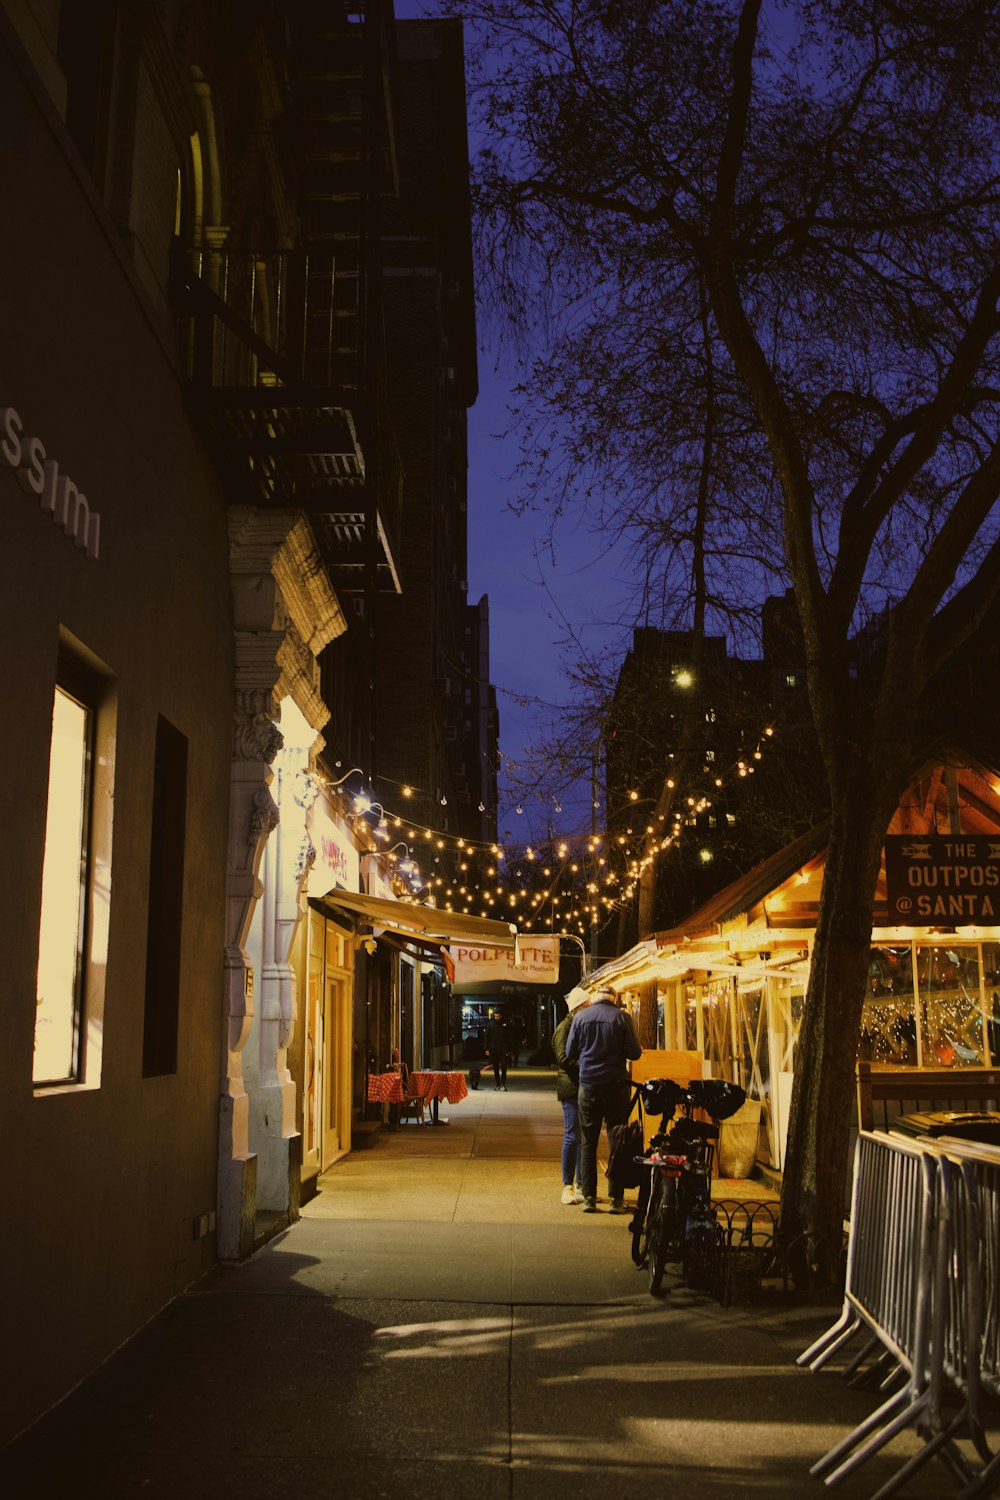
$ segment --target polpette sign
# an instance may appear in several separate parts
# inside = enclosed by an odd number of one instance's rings
[[[472,993],[485,986],[498,983],[553,984],[559,981],[559,939],[555,937],[538,938],[521,935],[518,941],[520,964],[515,966],[514,949],[494,947],[480,943],[452,944],[447,951],[454,966],[453,990],[460,993]]]

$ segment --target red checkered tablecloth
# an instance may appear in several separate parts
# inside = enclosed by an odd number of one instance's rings
[[[402,1101],[403,1095],[401,1077],[398,1072],[369,1074],[367,1098],[371,1102],[379,1102],[398,1103]]]
[[[440,1099],[453,1104],[459,1102],[467,1096],[468,1091],[464,1075],[459,1072],[443,1072],[415,1071],[410,1073],[410,1083],[412,1090],[427,1100]]]

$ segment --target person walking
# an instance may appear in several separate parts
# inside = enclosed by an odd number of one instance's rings
[[[566,1043],[574,1014],[589,1001],[589,995],[578,986],[566,995],[567,1014],[557,1026],[553,1034],[552,1043],[557,1065],[556,1092],[563,1109],[564,1131],[562,1150],[562,1204],[568,1206],[582,1203],[584,1199],[580,1171],[580,1139],[578,1103],[579,1065],[566,1057]]]
[[[578,1107],[581,1138],[581,1173],[585,1212],[597,1212],[597,1150],[602,1123],[609,1133],[613,1126],[625,1122],[629,1113],[630,1090],[627,1060],[640,1058],[642,1051],[630,1017],[618,1008],[619,1002],[612,990],[596,990],[590,997],[590,1003],[573,1016],[566,1043],[566,1057],[579,1065]],[[622,1185],[610,1178],[611,1213],[627,1213]]]
[[[507,1091],[506,1079],[510,1044],[506,1025],[503,1021],[500,1012],[496,1011],[492,1016],[486,1035],[486,1044],[487,1056],[494,1070],[494,1090]]]

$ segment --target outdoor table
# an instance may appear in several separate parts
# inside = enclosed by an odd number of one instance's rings
[[[456,1071],[411,1071],[410,1076],[410,1088],[422,1098],[431,1103],[431,1125],[447,1125],[448,1120],[439,1118],[439,1100],[444,1099],[450,1103],[457,1103],[467,1096],[468,1091],[464,1075]]]
[[[400,1103],[403,1099],[402,1081],[399,1072],[388,1072],[384,1073],[370,1073],[368,1077],[367,1096],[369,1102],[390,1103]]]

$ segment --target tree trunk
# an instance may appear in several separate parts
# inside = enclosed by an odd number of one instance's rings
[[[826,1285],[836,1277],[841,1259],[843,1224],[849,1196],[849,1133],[858,1038],[867,982],[876,883],[885,831],[897,797],[895,767],[878,763],[874,755],[852,773],[835,800],[805,1008],[795,1056],[795,1075],[781,1201],[782,1239],[797,1279],[810,1278]]]

